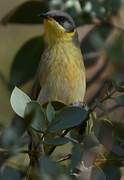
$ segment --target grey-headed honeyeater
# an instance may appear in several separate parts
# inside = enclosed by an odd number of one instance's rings
[[[78,40],[78,36],[75,24],[72,18],[66,13],[59,11],[50,11],[40,15],[43,19],[44,33],[44,38],[46,43],[46,47],[42,55],[37,74],[37,79],[34,85],[33,90],[33,96],[37,99],[40,104],[43,104],[50,101],[58,101],[63,103],[67,105],[76,103],[83,102],[86,89],[86,82],[85,69],[83,59],[80,48]]]

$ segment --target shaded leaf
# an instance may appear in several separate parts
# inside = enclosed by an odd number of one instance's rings
[[[112,180],[120,180],[122,176],[121,172],[119,167],[115,165],[114,165],[113,161],[111,164],[108,160],[107,163],[104,164],[102,168],[104,172],[106,175],[107,179]]]
[[[91,178],[93,180],[107,180],[107,178],[104,172],[101,168],[97,167],[99,168],[95,167],[92,169]]]
[[[124,141],[124,123],[122,122],[112,122],[113,126],[113,128],[115,136],[117,136],[123,139]]]
[[[56,101],[52,101],[51,103],[54,108],[56,111],[59,110],[60,110],[66,106],[66,105],[61,102]]]
[[[117,73],[118,72],[119,74],[123,73],[124,65],[123,56],[124,58],[124,35],[123,30],[122,32],[115,34],[115,35],[108,45],[106,49],[107,51],[106,56],[107,54],[108,61],[112,62]]]
[[[0,179],[5,180],[10,180],[14,179],[17,180],[21,180],[23,176],[21,172],[20,172],[16,169],[12,167],[6,166],[8,167],[3,168],[5,169],[0,173]]]
[[[25,2],[19,6],[17,7],[16,7],[9,12],[6,16],[2,18],[1,23],[4,24],[10,23],[23,24],[41,24],[41,18],[37,16],[42,12],[46,12],[48,9],[48,5],[47,1],[42,1],[38,0],[36,1],[32,0],[34,1],[29,1]]]
[[[119,92],[124,92],[124,82],[118,82],[117,80],[116,86],[116,90]]]
[[[45,140],[44,144],[45,143],[46,144],[58,146],[59,144],[59,146],[62,145],[66,144],[70,142],[67,138],[61,137],[60,138],[50,139]]]
[[[121,96],[117,96],[114,98],[118,105],[120,106],[124,106],[124,95],[119,95]]]
[[[10,158],[10,154],[8,152],[4,151],[0,153],[0,169],[2,166],[6,161],[6,160]],[[0,178],[1,180],[1,176]]]
[[[27,105],[31,100],[29,96],[27,96],[24,92],[19,89],[20,88],[15,87],[13,91],[12,92],[10,100],[11,104],[12,107],[16,114],[23,118],[24,116],[25,109]]]
[[[95,147],[99,145],[99,142],[97,138],[93,132],[91,134],[84,136],[83,141],[84,145],[86,149],[91,149],[89,148]]]
[[[10,127],[8,129],[7,127],[2,136],[2,140],[1,144],[4,148],[5,148],[5,147],[10,149],[8,150],[12,150],[12,148],[14,145],[18,146],[17,139],[18,141],[18,136],[14,128]]]
[[[45,174],[55,175],[59,174],[59,166],[56,164],[58,163],[56,163],[50,159],[50,158],[46,156],[42,156],[39,160],[39,165],[41,174],[42,173],[47,173]]]
[[[30,125],[31,127],[32,128],[36,131],[41,132],[45,131],[47,124],[44,110],[42,108],[39,103],[35,101],[30,101],[32,102],[28,103],[25,109],[25,117],[29,115],[30,114],[32,114],[32,121]]]
[[[105,20],[109,20],[111,16],[116,15],[118,11],[121,4],[121,1],[114,0],[106,1],[108,0],[100,1],[91,0],[89,1],[86,0],[82,1],[80,0],[80,2],[82,6],[82,11],[89,14],[92,18],[95,17],[96,17],[101,20],[103,21]]]
[[[61,175],[59,178],[59,180],[71,180],[69,176],[65,175]]]
[[[41,55],[43,51],[44,44],[43,40],[41,36],[37,36],[27,41],[21,48],[17,53],[12,64],[10,72],[10,78],[9,82],[10,84],[10,88],[13,88],[13,86],[17,85],[19,86],[27,82],[31,79],[34,78],[41,56]]]
[[[97,138],[101,144],[102,144],[109,150],[111,150],[113,142],[113,128],[111,124],[107,121],[102,120],[98,120],[94,125],[94,133]]]
[[[117,142],[114,142],[112,146],[112,150],[111,151],[115,154],[123,158],[124,158],[124,148],[120,146]]]
[[[95,102],[96,104],[97,109],[98,108],[105,114],[106,118],[105,120],[109,122],[110,123],[112,122],[108,119],[110,119],[109,116],[109,112],[107,108],[104,103],[102,103],[98,100],[96,100]],[[109,99],[109,98],[108,97],[108,99]]]
[[[72,151],[72,155],[70,165],[70,169],[73,170],[76,168],[77,168],[77,167],[80,163],[82,159],[81,160],[82,154],[82,146],[80,144],[76,144],[75,146],[74,144]]]
[[[104,163],[105,159],[104,161],[102,154],[103,152],[101,147],[100,146],[100,145],[95,146],[95,145],[89,148],[87,146],[86,148],[84,147],[85,148],[83,152],[83,156],[82,161],[83,161],[85,166],[89,168],[90,166],[91,168],[94,164],[98,165],[103,163],[102,162]]]
[[[46,111],[47,118],[49,122],[53,122],[52,121],[55,115],[55,111],[54,108],[50,102],[47,106]]]
[[[88,110],[87,112],[84,108],[76,107],[66,107],[68,108],[63,108],[55,117],[53,124],[52,122],[48,129],[48,132],[56,132],[66,129],[71,128],[77,126],[85,121],[88,115]]]
[[[99,55],[100,55],[99,52],[105,48],[105,43],[110,34],[112,30],[113,29],[111,25],[103,24],[101,24],[101,25],[93,27],[83,39],[82,38],[81,44],[81,48],[82,54],[86,55],[84,57],[84,62],[86,67],[89,68],[93,66],[95,63],[96,65]]]

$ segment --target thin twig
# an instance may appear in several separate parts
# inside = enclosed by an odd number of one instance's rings
[[[67,154],[67,155],[61,158],[56,161],[58,163],[68,160],[72,157],[72,154]]]
[[[56,148],[56,146],[52,146],[49,150],[47,154],[49,157],[51,155]],[[64,137],[68,132],[70,130],[65,130],[61,135],[60,137]]]
[[[112,90],[114,91],[110,92],[110,94],[107,94],[104,98],[100,100],[100,103],[102,103],[109,99],[109,97],[110,99],[112,95],[116,93],[116,90]],[[93,109],[96,109],[97,105],[96,102],[90,109],[91,112],[95,110]]]
[[[69,136],[65,136],[65,138],[74,143],[79,144],[79,142],[77,140],[70,137]]]

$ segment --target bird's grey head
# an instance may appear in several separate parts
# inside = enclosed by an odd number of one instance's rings
[[[66,13],[58,10],[54,10],[50,11],[46,12],[48,13],[44,13],[40,14],[40,17],[47,19],[48,18],[52,18],[56,21],[64,28],[66,32],[72,32],[74,31],[76,27],[72,17]]]

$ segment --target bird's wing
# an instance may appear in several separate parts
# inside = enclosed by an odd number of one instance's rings
[[[46,58],[47,51],[43,51],[45,52],[42,54],[40,62],[36,73],[32,87],[30,93],[30,95],[33,100],[37,100],[38,96],[40,93],[42,86],[41,88],[41,83],[42,85],[43,86],[46,80],[48,72],[47,68],[47,64],[46,62],[47,56]]]
[[[38,78],[35,78],[35,79],[30,92],[30,95],[33,100],[37,100],[39,94],[41,89],[41,86]]]

